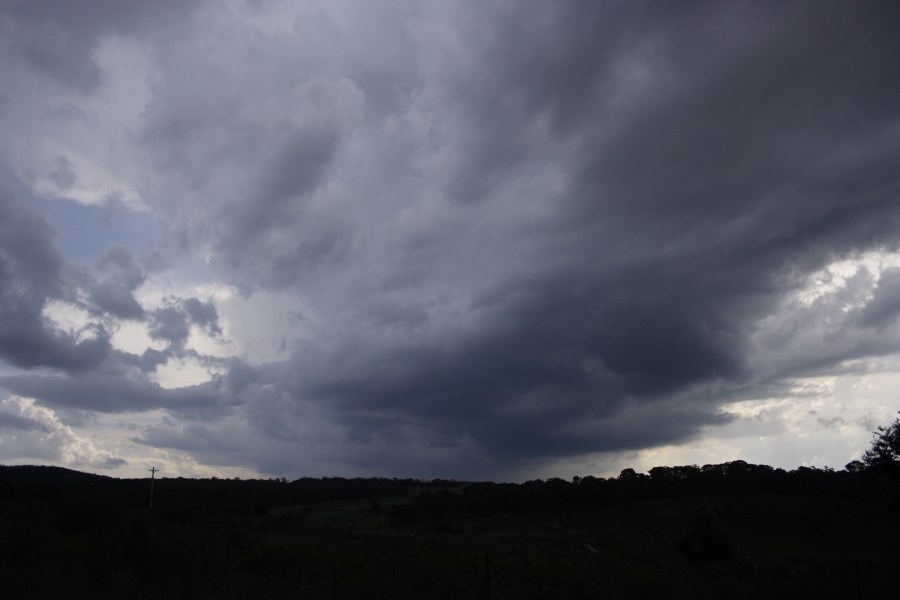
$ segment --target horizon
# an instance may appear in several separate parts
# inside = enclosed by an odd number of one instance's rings
[[[462,479],[435,477],[400,477],[388,474],[374,474],[362,476],[338,476],[323,474],[315,475],[303,474],[293,478],[272,475],[243,477],[239,476],[201,475],[189,476],[177,475],[171,476],[161,475],[156,479],[197,479],[281,481],[293,482],[305,479],[371,479],[429,481],[449,481],[462,484],[479,483],[513,484],[518,485],[534,481],[562,480],[570,483],[590,477],[601,479],[619,479],[623,472],[630,471],[645,476],[651,475],[651,471],[656,468],[676,469],[681,468],[695,468],[701,470],[706,468],[740,463],[753,467],[767,467],[775,471],[794,472],[804,469],[835,472],[851,472],[846,465],[837,468],[828,466],[819,467],[814,465],[798,465],[793,468],[780,467],[759,463],[754,463],[739,458],[719,463],[677,465],[673,464],[652,466],[643,471],[625,466],[619,473],[602,475],[595,474],[577,475],[568,478],[551,475],[534,479],[508,480],[478,479]],[[61,469],[87,475],[94,475],[116,479],[151,479],[151,476],[139,477],[135,475],[110,475],[108,469],[86,469],[75,466],[65,466],[56,464],[24,463],[14,462],[5,464],[0,462],[0,467],[28,467]],[[159,469],[148,469],[148,472],[154,470],[153,476],[163,472]]]
[[[152,466],[186,477],[388,477],[506,481],[615,475],[623,469],[745,461],[779,468],[842,468],[867,450],[877,427],[890,424],[900,406],[900,145],[899,4],[804,1],[792,3],[517,2],[204,0],[165,2],[75,0],[38,3],[0,0],[0,330],[0,464],[37,463],[130,478]]]
[[[338,479],[374,479],[394,481],[412,480],[423,483],[439,481],[445,481],[463,485],[479,483],[510,484],[517,485],[539,481],[559,480],[574,484],[587,478],[612,480],[621,478],[622,472],[607,477],[595,475],[574,476],[568,479],[554,476],[529,480],[514,481],[494,480],[462,480],[449,478],[407,477],[399,477],[388,475],[375,475],[346,477],[323,475],[303,475],[293,478],[271,476],[267,477],[221,477],[216,475],[185,477],[180,475],[155,477],[161,471],[157,468],[154,480],[177,479],[218,480],[225,481],[271,481],[291,483],[308,479],[313,480]],[[724,466],[739,463],[754,467],[769,467],[775,472],[793,473],[805,469],[827,472],[852,472],[845,467],[837,468],[800,465],[793,469],[787,469],[735,459],[722,463],[698,465],[657,465],[645,471],[639,471],[626,467],[623,472],[631,471],[640,476],[651,476],[650,472],[655,468],[675,469],[682,468],[695,468],[702,471],[706,467]],[[58,465],[36,464],[0,464],[0,467],[15,468],[15,467],[60,469],[84,475],[94,475],[106,478],[121,480],[151,480],[150,476],[143,477],[110,475],[101,471],[94,471]]]

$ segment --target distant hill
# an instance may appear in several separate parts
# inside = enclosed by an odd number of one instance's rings
[[[107,481],[114,479],[107,476],[92,474],[55,466],[39,466],[35,465],[9,466],[0,465],[0,480],[16,485],[38,485],[84,483]]]

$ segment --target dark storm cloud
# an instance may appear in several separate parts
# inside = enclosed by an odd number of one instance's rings
[[[84,331],[72,333],[57,330],[44,318],[43,310],[48,300],[62,298],[68,293],[62,277],[64,262],[54,247],[50,228],[44,220],[24,207],[8,193],[0,190],[0,358],[14,366],[28,368],[45,366],[72,371],[81,371],[92,368],[101,363],[110,351],[109,333],[100,325],[89,325]]]
[[[581,453],[653,446],[677,441],[697,433],[700,427],[727,422],[715,403],[699,401],[682,406],[663,403],[663,398],[687,385],[733,372],[722,366],[735,351],[722,340],[717,344],[724,356],[706,357],[705,338],[696,333],[694,340],[682,341],[676,332],[646,333],[645,355],[629,347],[617,348],[588,323],[592,314],[569,315],[572,306],[515,307],[512,303],[496,308],[509,323],[501,327],[492,324],[495,315],[485,315],[478,334],[428,339],[399,348],[387,348],[379,342],[348,339],[348,345],[315,361],[316,350],[305,346],[293,362],[299,373],[283,385],[295,385],[298,398],[315,398],[332,412],[351,440],[376,436],[393,437],[410,426],[428,429],[433,436],[431,442],[452,447],[474,439],[487,454],[512,459],[575,455]],[[673,346],[683,355],[670,354]]]
[[[477,275],[490,273],[491,257],[466,265],[473,278],[456,332],[421,333],[422,299],[402,299],[394,308],[373,299],[356,307],[362,321],[346,325],[344,345],[316,361],[317,349],[303,346],[294,359],[296,395],[321,401],[354,439],[421,425],[440,439],[473,439],[490,453],[537,457],[654,446],[690,438],[703,427],[729,420],[717,409],[730,392],[711,399],[704,386],[772,385],[800,371],[790,362],[760,373],[753,329],[808,274],[835,259],[871,249],[895,249],[900,229],[897,108],[900,104],[900,77],[890,57],[900,54],[895,6],[833,3],[696,3],[686,7],[576,2],[543,4],[532,13],[511,4],[461,34],[475,60],[458,59],[440,77],[458,148],[445,191],[468,211],[486,211],[519,172],[550,158],[565,172],[565,188],[554,196],[554,216],[528,227],[510,249],[490,246],[514,256],[493,282]],[[896,339],[857,338],[830,356],[816,355],[822,365],[899,349]],[[886,290],[859,321],[872,326],[897,314]],[[448,230],[427,243],[440,254],[453,248]],[[544,136],[544,146],[533,145],[535,126]],[[547,146],[564,153],[547,155]]]

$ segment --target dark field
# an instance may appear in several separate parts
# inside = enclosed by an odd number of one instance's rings
[[[147,507],[149,481],[111,479],[45,467],[0,467],[0,580],[5,598],[773,598],[893,598],[900,579],[900,519],[862,476],[815,470],[780,472],[750,465],[738,472],[719,464],[720,472],[704,480],[701,470],[610,479],[548,480],[519,485],[383,479],[219,480],[157,479],[154,509]]]

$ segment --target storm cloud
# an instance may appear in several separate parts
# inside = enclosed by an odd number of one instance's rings
[[[118,415],[165,410],[169,420],[147,426],[132,438],[146,447],[175,449],[210,464],[293,472],[291,454],[338,473],[386,472],[501,477],[570,458],[677,446],[708,432],[741,426],[732,404],[762,398],[793,398],[798,379],[863,371],[900,353],[897,246],[900,227],[900,77],[893,57],[900,55],[900,11],[890,3],[756,2],[665,4],[646,2],[335,2],[297,6],[287,2],[120,3],[67,6],[78,19],[5,2],[5,58],[24,85],[4,103],[3,125],[22,114],[38,125],[23,148],[0,147],[12,179],[36,193],[87,202],[111,197],[159,224],[162,235],[148,251],[113,244],[89,266],[73,264],[56,250],[49,225],[22,205],[0,198],[1,357],[12,367],[47,370],[3,375],[0,386],[47,406]],[[41,313],[51,299],[72,303],[90,316],[82,332],[54,330]],[[27,109],[39,99],[56,108],[72,89],[81,95],[69,112],[37,117]],[[162,381],[175,366],[206,370],[207,380],[175,386]],[[37,97],[38,79],[65,89]]]

